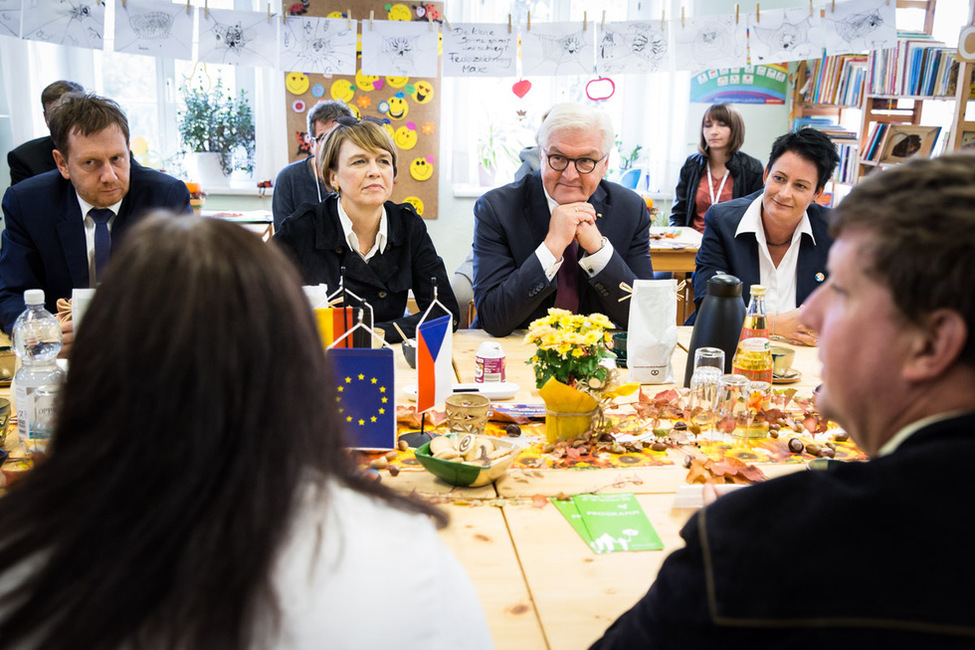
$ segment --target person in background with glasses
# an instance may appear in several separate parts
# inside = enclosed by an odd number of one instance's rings
[[[305,135],[310,155],[306,158],[287,165],[279,172],[273,186],[272,203],[273,224],[276,232],[285,220],[303,203],[319,204],[329,192],[328,186],[323,183],[316,167],[315,154],[318,146],[337,124],[336,120],[341,117],[354,115],[351,110],[344,102],[332,100],[322,101],[315,104],[307,113],[307,131]]]
[[[540,170],[511,184],[485,193],[474,205],[474,297],[477,314],[473,327],[481,327],[494,336],[504,336],[544,315],[551,306],[578,313],[600,312],[607,315],[621,328],[627,328],[629,308],[622,285],[653,277],[649,248],[649,214],[641,197],[632,191],[604,179],[615,135],[608,115],[592,108],[570,103],[556,104],[542,121],[537,137],[541,162]]]
[[[428,320],[449,313],[455,330],[459,319],[459,312],[442,259],[437,252],[421,218],[409,203],[397,204],[390,201],[397,169],[397,149],[382,121],[374,118],[339,117],[337,126],[320,146],[317,160],[322,178],[335,191],[317,205],[304,204],[284,222],[273,238],[292,258],[300,270],[306,284],[326,284],[331,292],[338,289],[344,268],[344,287],[373,307],[374,325],[384,330],[386,341],[401,341],[400,331],[412,338],[423,313],[433,304]],[[411,288],[419,308],[419,313],[404,316]],[[439,305],[434,304],[434,287],[431,278],[435,278]]]

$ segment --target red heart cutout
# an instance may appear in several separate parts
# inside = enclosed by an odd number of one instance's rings
[[[523,98],[530,90],[532,85],[530,81],[526,80],[522,80],[515,83],[512,87],[514,94],[520,98]]]

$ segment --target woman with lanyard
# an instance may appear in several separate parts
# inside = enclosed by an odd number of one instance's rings
[[[704,215],[709,207],[718,203],[750,194],[763,188],[763,168],[760,161],[740,151],[744,138],[744,123],[740,113],[729,104],[714,104],[703,115],[698,153],[689,156],[681,170],[670,217],[670,226],[690,226],[703,233],[704,229]]]

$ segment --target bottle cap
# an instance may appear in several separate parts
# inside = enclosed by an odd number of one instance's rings
[[[741,297],[742,292],[740,279],[731,275],[720,273],[715,275],[708,280],[707,291],[708,295],[719,297]]]
[[[45,301],[45,294],[43,289],[29,289],[24,291],[24,301],[26,305],[43,305]]]
[[[760,297],[764,297],[766,294],[766,287],[762,285],[756,284],[751,286],[750,291],[752,296]]]

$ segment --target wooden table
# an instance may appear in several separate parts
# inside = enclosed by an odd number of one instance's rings
[[[511,470],[495,484],[473,489],[451,487],[426,472],[402,471],[396,478],[383,471],[383,481],[392,488],[442,503],[452,520],[440,535],[466,568],[481,601],[497,649],[584,648],[596,640],[616,617],[635,603],[648,589],[667,555],[682,544],[678,533],[691,511],[673,510],[674,491],[685,482],[686,470],[679,465],[628,469],[552,470]],[[597,555],[586,546],[553,505],[537,498],[595,492],[633,492],[665,545],[662,551]],[[520,385],[513,402],[539,402],[531,367],[524,363],[533,350],[523,342],[524,331],[495,340],[481,330],[457,331],[453,341],[454,357],[462,382],[473,381],[475,351],[482,341],[499,340],[507,355],[507,379]],[[815,349],[798,347],[794,366],[804,374],[797,387],[806,394],[820,382]],[[401,388],[417,380],[396,345],[397,401],[407,403]],[[678,385],[682,383],[686,353],[678,347],[671,362]],[[771,477],[802,469],[802,465],[761,465],[764,472]],[[688,346],[691,328],[679,328],[679,343]],[[644,387],[650,393],[669,388],[671,384]],[[6,445],[13,450],[17,445],[16,432]],[[8,397],[9,389],[0,389],[0,396]]]
[[[650,246],[651,261],[655,272],[670,272],[678,282],[684,281],[686,283],[680,293],[677,312],[677,324],[681,326],[694,311],[694,290],[689,276],[695,271],[695,259],[700,246],[702,236],[695,229],[687,227],[671,228],[651,227],[651,235],[679,232],[676,238],[651,239]]]
[[[395,489],[426,496],[445,505],[452,522],[440,535],[466,568],[482,601],[497,648],[584,648],[596,640],[616,617],[635,603],[648,589],[666,556],[682,544],[678,533],[691,511],[673,509],[674,492],[684,481],[687,471],[678,465],[627,469],[565,470],[511,470],[493,485],[475,489],[451,488],[427,473],[406,472],[383,480]],[[662,551],[597,555],[587,547],[554,506],[536,498],[592,492],[633,492],[666,546]],[[463,382],[473,381],[475,351],[482,341],[498,340],[505,350],[507,379],[521,386],[513,401],[539,403],[531,367],[524,363],[533,350],[523,342],[524,331],[499,340],[479,330],[457,331],[453,340],[454,359]],[[813,348],[797,348],[795,367],[804,374],[797,386],[806,395],[819,383],[819,365]],[[416,382],[401,354],[397,351],[397,386]],[[686,353],[678,347],[671,362],[678,385],[682,383]],[[761,465],[770,478],[801,469],[803,465]],[[683,327],[679,331],[680,343],[688,346],[692,329]],[[650,394],[673,386],[645,386]]]

